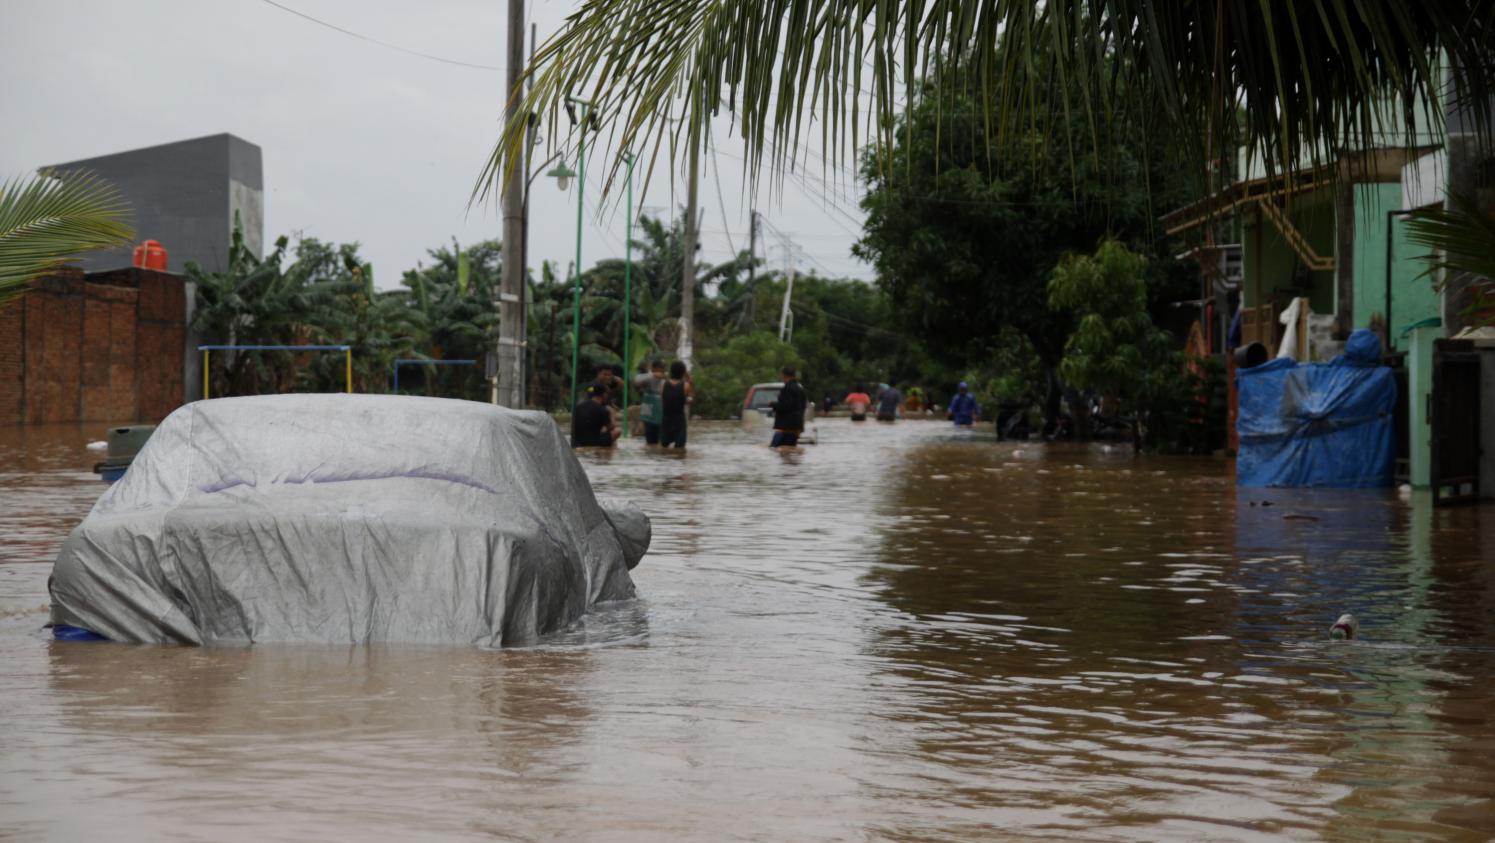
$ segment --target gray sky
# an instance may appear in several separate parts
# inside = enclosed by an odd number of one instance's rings
[[[496,203],[468,208],[468,195],[497,135],[502,110],[504,73],[435,62],[334,31],[257,0],[0,0],[0,73],[7,82],[0,100],[0,178],[28,174],[40,166],[228,131],[263,148],[266,240],[297,233],[337,242],[359,241],[381,287],[391,287],[431,249],[455,237],[465,244],[500,234]],[[499,67],[503,64],[506,0],[279,0],[283,5],[367,37],[452,60]],[[791,234],[801,251],[800,270],[870,278],[871,269],[848,255],[862,218],[853,187],[823,170],[812,149],[809,174],[784,178],[781,192],[760,191],[756,206],[772,226]],[[721,153],[702,157],[703,261],[720,261],[746,246],[749,205],[742,177],[741,149],[722,124],[715,133]],[[536,179],[531,201],[531,265],[551,258],[563,272],[575,249],[575,185],[564,194],[543,176]],[[583,263],[622,254],[625,219],[616,195],[598,208],[601,167],[589,176]],[[658,215],[684,204],[683,186],[659,173],[639,204]],[[531,5],[542,43],[576,4],[540,0]],[[771,234],[766,255],[770,266],[783,266],[783,251]]]

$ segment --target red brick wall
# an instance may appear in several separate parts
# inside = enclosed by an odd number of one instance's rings
[[[24,340],[25,308],[24,297],[18,297],[0,308],[0,424],[19,421],[23,411]]]
[[[77,270],[65,270],[34,282],[22,300],[0,311],[0,423],[34,423],[76,421],[127,422],[136,421],[157,422],[182,402],[182,350],[185,334],[184,284],[178,276],[134,269],[84,275]]]
[[[186,326],[184,322],[186,310],[185,285],[181,277],[139,269],[135,274],[138,281],[138,302],[135,355],[137,371],[148,374],[137,382],[137,419],[146,422],[158,422],[181,404],[184,393],[183,351],[186,340]]]

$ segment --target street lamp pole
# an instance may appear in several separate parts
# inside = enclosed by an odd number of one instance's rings
[[[571,408],[576,407],[577,397],[579,354],[580,306],[582,266],[582,233],[584,209],[585,169],[585,134],[591,105],[589,101],[567,96],[567,104],[581,105],[580,130],[578,137],[578,187],[576,252],[573,303],[573,320],[571,382]]]
[[[625,294],[624,301],[625,317],[623,350],[624,366],[623,403],[622,401],[625,436],[630,435],[631,430],[628,418],[630,383],[634,376],[632,358],[631,335],[631,309],[632,305],[631,290],[631,252],[633,193],[633,172],[635,157],[630,153],[624,153],[627,170],[627,196],[625,244]]]

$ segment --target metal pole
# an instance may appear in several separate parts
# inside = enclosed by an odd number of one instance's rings
[[[346,391],[348,395],[353,393],[353,381],[352,358],[351,348],[344,348],[345,358]]]
[[[590,103],[586,101],[568,98],[568,102],[573,102],[581,106],[580,132],[578,138],[578,186],[576,251],[573,306],[573,348],[571,372],[571,385],[570,408],[575,408],[577,400],[580,316],[582,241],[582,232],[584,208],[585,170],[585,135]]]
[[[678,347],[678,356],[689,368],[693,352],[694,314],[695,252],[697,237],[697,208],[700,134],[698,129],[692,132],[689,162],[688,197],[685,225],[684,253],[682,260],[681,314],[680,321],[681,332]]]
[[[209,399],[209,359],[210,351],[205,348],[202,352],[203,358],[202,362],[203,378],[203,400]]]
[[[634,376],[631,352],[631,264],[631,246],[633,195],[633,176],[634,156],[630,153],[624,153],[627,167],[627,206],[625,214],[626,227],[625,240],[625,316],[623,353],[624,365],[623,400],[622,404],[625,436],[629,436],[630,428],[628,417],[630,383]]]
[[[503,198],[502,266],[499,299],[499,332],[495,350],[498,360],[495,395],[499,404],[516,408],[520,406],[520,345],[524,267],[524,234],[523,192],[525,175],[520,165],[525,157],[521,154],[507,162],[508,172]],[[524,0],[508,0],[507,53],[507,80],[505,122],[511,126],[518,117],[522,96],[521,85],[525,60]]]

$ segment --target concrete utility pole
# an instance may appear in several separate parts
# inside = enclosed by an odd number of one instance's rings
[[[793,315],[791,309],[791,304],[796,268],[792,241],[784,236],[783,241],[785,250],[787,285],[782,305],[779,329],[779,338],[781,342],[788,342],[792,338],[793,322]]]
[[[677,357],[690,368],[693,353],[694,313],[695,254],[697,237],[697,209],[699,162],[699,136],[692,139],[689,161],[688,198],[685,225],[684,253],[682,261],[682,278],[680,332]]]
[[[524,264],[525,228],[523,195],[525,179],[521,158],[507,163],[508,175],[503,195],[502,275],[498,302],[499,330],[495,351],[498,364],[492,391],[493,402],[507,407],[522,408],[522,372],[523,356],[521,343],[523,312],[522,307],[526,272]],[[520,112],[520,83],[524,68],[524,48],[525,44],[523,0],[508,0],[507,50],[506,123],[511,126]]]

